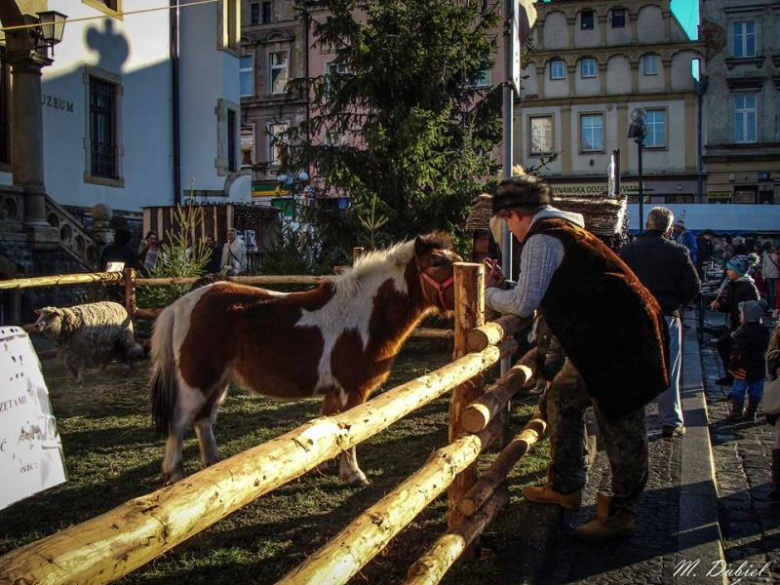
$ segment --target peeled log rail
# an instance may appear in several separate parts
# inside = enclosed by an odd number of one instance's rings
[[[458,504],[458,509],[464,516],[469,517],[477,513],[494,494],[519,459],[529,451],[537,441],[543,437],[547,426],[545,421],[539,418],[534,418],[526,424],[522,431],[505,447],[490,467]]]
[[[332,281],[334,277],[330,275],[313,276],[311,275],[263,275],[261,276],[246,276],[226,277],[225,280],[242,284],[251,285],[284,284],[319,284]],[[169,278],[136,278],[135,281],[136,286],[158,286],[185,285],[194,283],[199,277],[173,277]]]
[[[467,407],[463,412],[461,418],[461,427],[468,432],[478,432],[485,428],[490,421],[504,408],[509,401],[535,373],[536,367],[536,349],[532,349],[521,358],[518,363],[514,366],[479,398]]]
[[[421,327],[414,330],[411,335],[412,338],[442,339],[454,339],[454,330],[448,329],[424,328]]]
[[[499,429],[493,426],[476,435],[465,435],[437,451],[421,469],[377,503],[364,512],[324,546],[314,553],[301,565],[278,582],[277,585],[344,584],[376,555],[455,479],[456,475],[468,467],[490,443]]]
[[[105,272],[101,273],[92,273],[35,277],[16,279],[4,281],[0,281],[0,290],[15,290],[40,287],[45,287],[65,285],[100,283],[114,283],[123,282],[125,276],[120,272]]]
[[[469,518],[464,519],[452,530],[441,536],[434,544],[410,569],[407,576],[406,585],[434,585],[440,582],[446,573],[462,554],[495,518],[499,510],[509,502],[509,494],[507,490],[501,489],[496,492],[478,513]]]
[[[523,318],[513,315],[505,315],[498,319],[484,324],[470,331],[467,338],[468,349],[470,352],[477,351],[481,351],[491,345],[495,345],[505,338],[514,334],[532,322],[532,317]]]
[[[136,319],[140,319],[153,320],[157,319],[162,312],[163,312],[164,308],[153,308],[149,309],[137,309],[133,315]]]
[[[336,416],[315,419],[282,436],[241,453],[184,479],[176,484],[132,500],[102,515],[15,550],[0,558],[0,585],[27,583],[106,583],[123,576],[198,533],[236,510],[383,430],[398,420],[498,362],[505,347],[490,347],[483,352],[470,354],[433,372],[390,390],[365,403]]]

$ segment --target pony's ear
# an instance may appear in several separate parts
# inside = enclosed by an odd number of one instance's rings
[[[428,247],[424,238],[418,235],[415,240],[415,244],[414,248],[415,252],[415,255],[419,257],[421,255],[426,251]]]

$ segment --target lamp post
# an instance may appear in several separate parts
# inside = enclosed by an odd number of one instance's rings
[[[37,13],[39,26],[33,29],[33,34],[35,41],[36,49],[42,50],[44,56],[47,56],[48,50],[51,47],[53,55],[53,47],[61,42],[63,38],[65,24],[67,16],[56,11],[42,11]],[[35,23],[34,16],[29,18]]]
[[[644,232],[644,218],[643,209],[644,199],[643,176],[643,146],[644,140],[647,134],[647,128],[645,120],[646,112],[643,108],[636,108],[631,115],[631,123],[629,128],[628,137],[634,139],[638,147],[638,163],[639,207],[639,233]]]

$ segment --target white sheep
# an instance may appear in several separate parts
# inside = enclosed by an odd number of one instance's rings
[[[134,360],[143,357],[143,349],[135,342],[133,322],[123,306],[114,302],[97,302],[66,308],[46,307],[36,311],[39,317],[36,323],[37,329],[58,346],[58,354],[79,384],[83,382],[85,368],[100,364],[104,370],[113,357],[118,355],[126,360],[132,372]]]

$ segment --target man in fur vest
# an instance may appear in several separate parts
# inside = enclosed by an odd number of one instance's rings
[[[524,489],[523,494],[530,501],[578,510],[587,476],[583,466],[584,411],[592,401],[612,471],[612,498],[599,494],[596,519],[576,529],[578,539],[599,542],[633,535],[636,505],[648,479],[648,453],[644,406],[668,387],[666,341],[668,334],[660,305],[616,254],[584,228],[583,216],[552,208],[549,186],[534,177],[520,176],[500,182],[493,200],[493,213],[505,220],[510,231],[523,244],[520,279],[511,289],[505,286],[503,275],[495,263],[488,263],[486,302],[495,311],[527,317],[539,308],[566,352],[566,362],[551,384],[547,402],[552,458],[548,484]]]

